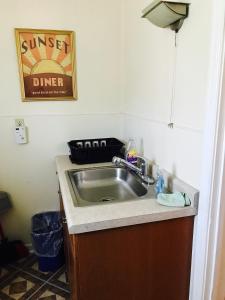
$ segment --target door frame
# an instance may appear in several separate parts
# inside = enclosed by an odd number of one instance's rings
[[[200,190],[199,212],[195,222],[195,230],[193,244],[193,254],[190,293],[190,300],[211,300],[213,296],[213,290],[216,278],[216,270],[217,272],[216,262],[219,246],[220,223],[224,213],[222,203],[223,178],[224,168],[225,138],[225,94],[225,74],[223,74],[224,64],[224,49],[225,33],[224,29],[225,13],[225,4],[223,0],[212,0],[212,20],[211,45],[209,61],[210,65],[209,68],[207,98],[207,107],[204,131],[202,176]],[[224,82],[224,89],[222,95],[222,82]]]

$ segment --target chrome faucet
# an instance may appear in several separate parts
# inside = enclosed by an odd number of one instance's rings
[[[117,166],[121,166],[121,165],[125,166],[129,169],[133,170],[145,183],[150,184],[154,184],[154,179],[148,176],[148,165],[147,161],[144,157],[138,156],[137,155],[138,161],[138,166],[136,166],[121,158],[114,156],[111,162]]]

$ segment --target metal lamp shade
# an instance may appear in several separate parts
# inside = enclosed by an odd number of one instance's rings
[[[164,28],[173,25],[173,30],[178,31],[182,25],[183,21],[188,15],[189,4],[187,3],[180,3],[164,1],[156,0],[143,10],[143,18],[147,18],[150,22],[162,28]],[[174,27],[174,24],[178,25]]]

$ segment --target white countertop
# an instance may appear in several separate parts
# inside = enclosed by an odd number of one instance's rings
[[[188,207],[180,208],[163,206],[157,203],[155,199],[144,199],[115,203],[109,203],[100,205],[96,205],[79,207],[74,205],[65,171],[73,169],[87,168],[99,166],[107,166],[111,164],[109,163],[93,164],[79,165],[71,163],[69,156],[66,155],[56,156],[56,163],[60,187],[65,211],[69,233],[73,234],[120,227],[170,219],[195,215],[197,214],[198,198],[198,191],[178,179],[174,179],[174,186],[176,190],[186,192],[191,200],[192,205]]]

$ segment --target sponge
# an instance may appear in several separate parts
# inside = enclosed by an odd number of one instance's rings
[[[187,195],[187,194],[179,192],[174,192],[176,193],[167,194],[163,193],[159,193],[157,196],[157,202],[162,205],[166,206],[177,207],[181,207],[190,206],[191,204],[190,198]]]

